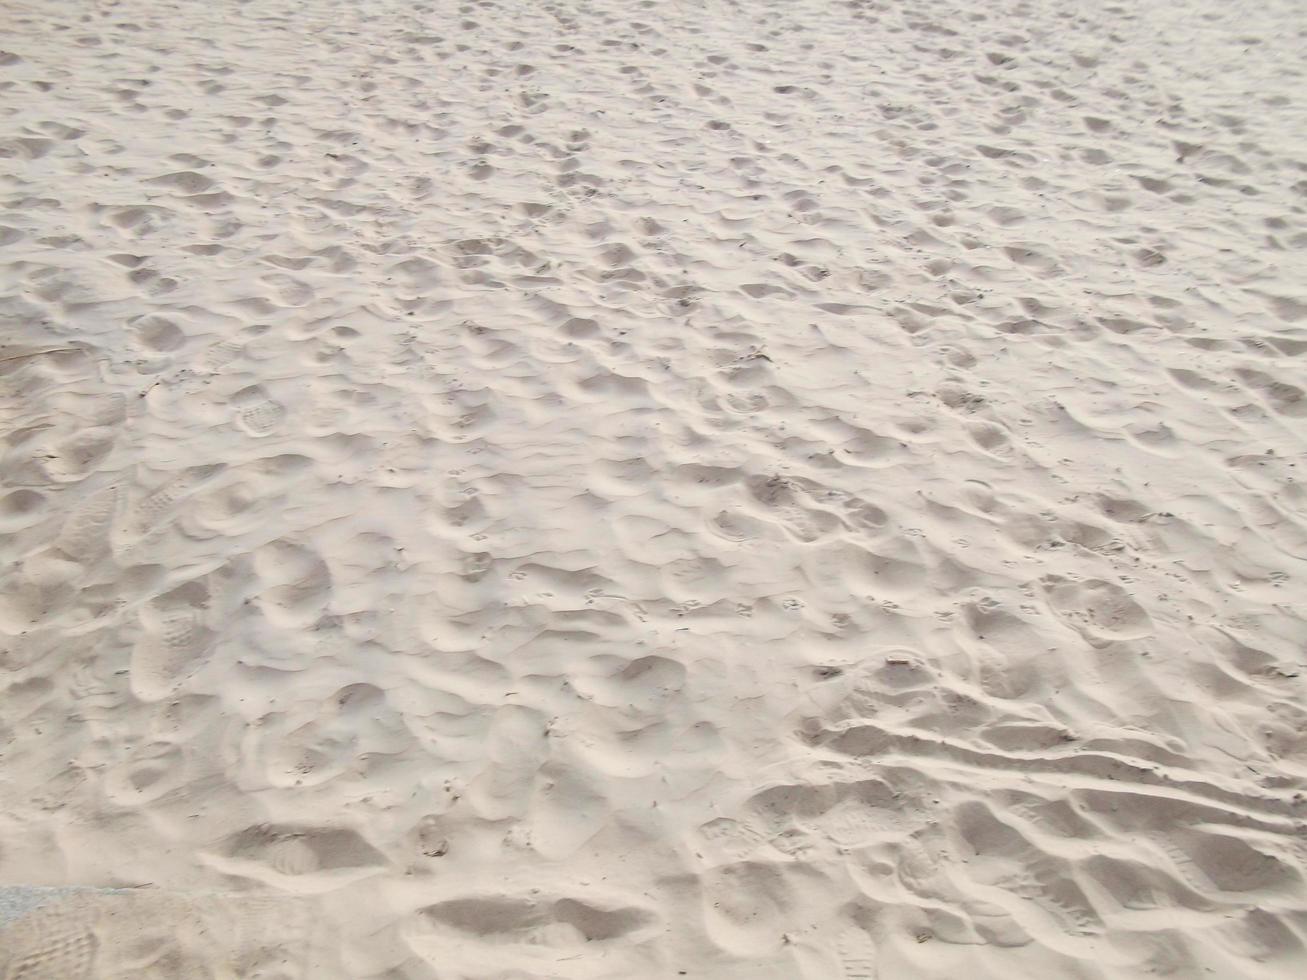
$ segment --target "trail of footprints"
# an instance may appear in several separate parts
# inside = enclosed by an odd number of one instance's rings
[[[1069,976],[1100,961],[1103,937],[1122,970],[1302,961],[1300,617],[1294,606],[1307,511],[1292,456],[1268,448],[1298,438],[1304,302],[1278,285],[1300,278],[1299,153],[1273,66],[1291,63],[1291,5],[1235,14],[1206,3],[1174,10],[856,2],[750,3],[711,11],[623,0],[584,9],[494,2],[301,6],[269,0],[222,13],[182,0],[133,8],[17,7],[1,61],[0,155],[12,177],[0,202],[3,640],[4,695],[32,712],[12,734],[14,822],[0,831],[0,872],[11,881],[43,873],[22,855],[58,851],[67,880],[116,878],[131,854],[143,879],[328,897],[390,914],[344,942],[395,944],[375,976],[578,969],[600,948],[618,975],[679,975],[685,935],[703,936],[704,969],[720,976],[799,975],[796,948],[818,948],[816,976],[881,977],[934,941],[969,949],[1043,947]],[[115,940],[114,915],[260,933],[254,892],[209,904],[147,893],[71,901],[8,927],[2,977],[205,973],[213,949]],[[56,799],[109,813],[83,846],[39,836]],[[243,976],[296,945],[299,925],[249,940]],[[1187,38],[1183,83],[1157,81],[1155,36]],[[1239,59],[1245,92],[1193,80],[1230,69],[1236,32],[1266,56]],[[1229,766],[1205,772],[1192,730],[1209,732]],[[1222,214],[1221,244],[1186,224],[1206,205]],[[1192,915],[1163,929],[1149,910]],[[714,715],[712,698],[750,707]],[[791,915],[795,894],[820,918]]]

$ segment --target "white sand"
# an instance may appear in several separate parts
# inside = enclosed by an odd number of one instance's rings
[[[1294,977],[1307,975],[1307,653],[1307,222],[1307,114],[1303,108],[1307,12],[1301,2],[691,2],[401,2],[397,0],[7,0],[0,9],[0,346],[0,881],[2,978],[714,978]]]

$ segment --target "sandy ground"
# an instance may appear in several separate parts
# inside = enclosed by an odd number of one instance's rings
[[[804,978],[1295,977],[1307,974],[1307,653],[1307,223],[1302,3],[1140,2],[408,2],[393,0],[2,0],[0,31],[0,886],[0,978],[41,978]]]

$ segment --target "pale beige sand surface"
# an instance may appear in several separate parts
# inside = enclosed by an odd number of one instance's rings
[[[1306,11],[1300,2],[1027,2],[188,0],[1,0],[0,42],[0,886],[0,978],[804,978],[1295,977],[1307,975],[1307,701],[1307,434]]]

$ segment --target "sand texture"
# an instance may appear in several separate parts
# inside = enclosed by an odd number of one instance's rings
[[[183,978],[290,980],[842,980],[1307,976],[1307,134],[1301,1],[887,0],[449,0],[1,0],[0,27],[0,927],[0,980]]]

